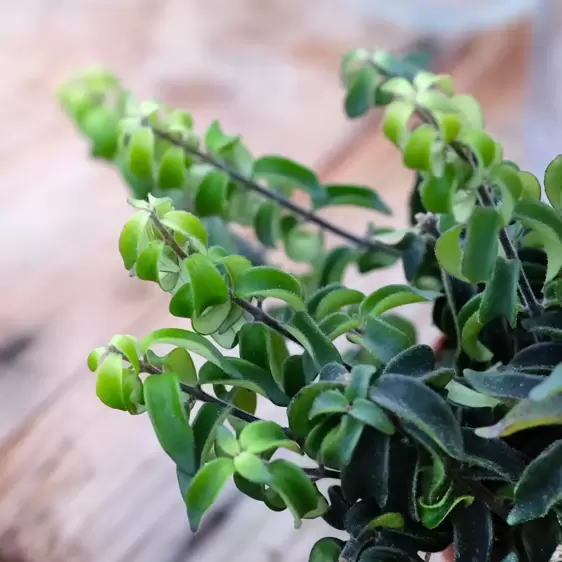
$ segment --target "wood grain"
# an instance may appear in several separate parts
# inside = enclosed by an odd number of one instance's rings
[[[359,45],[404,46],[409,36],[380,26],[338,0],[241,0],[235,3],[210,0],[20,0],[0,9],[0,65],[11,86],[0,94],[0,121],[8,133],[0,141],[0,225],[2,268],[0,279],[0,561],[19,562],[167,562],[184,561],[213,562],[226,558],[272,562],[305,561],[312,541],[327,531],[322,522],[310,522],[297,533],[287,515],[270,514],[264,507],[239,496],[233,512],[225,512],[219,534],[199,545],[189,532],[171,461],[161,452],[145,415],[135,418],[105,409],[94,396],[94,382],[84,363],[87,352],[117,332],[140,334],[179,322],[168,317],[166,298],[152,287],[128,278],[116,252],[116,237],[128,212],[125,190],[113,171],[86,159],[86,147],[55,106],[54,93],[58,81],[84,64],[101,61],[116,70],[140,95],[157,97],[191,110],[202,127],[219,117],[228,132],[241,132],[257,153],[280,152],[323,170],[326,181],[355,181],[376,187],[397,211],[394,221],[405,222],[404,203],[412,178],[376,127],[366,130],[343,119],[337,69],[342,52]],[[460,89],[478,94],[490,114],[490,128],[516,152],[514,122],[521,89],[525,33],[518,28],[477,41],[454,63]],[[326,215],[360,235],[373,215],[341,208]],[[366,291],[400,277],[399,269],[360,278],[351,271],[348,282]],[[425,310],[413,307],[408,314],[423,326]],[[233,505],[231,488],[220,503],[222,508]],[[261,404],[262,416],[280,415]],[[434,333],[424,330],[421,339],[430,342]]]

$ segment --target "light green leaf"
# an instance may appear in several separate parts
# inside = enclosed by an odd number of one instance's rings
[[[463,351],[472,359],[476,361],[485,362],[490,361],[493,357],[493,353],[485,346],[480,342],[479,337],[481,331],[484,326],[480,319],[478,311],[475,311],[464,323],[461,330],[461,342]]]
[[[158,185],[162,190],[173,189],[179,189],[184,186],[186,179],[186,157],[182,147],[171,146],[163,154],[158,167]]]
[[[523,400],[514,406],[502,420],[493,426],[480,428],[476,430],[477,435],[486,438],[491,438],[504,437],[526,429],[537,427],[553,425],[562,425],[562,394],[557,393],[549,396],[541,401]]]
[[[403,152],[403,160],[406,167],[422,171],[430,172],[434,172],[436,152],[440,149],[438,137],[438,133],[432,125],[425,124],[419,126],[412,132]]]
[[[435,248],[435,254],[439,263],[444,270],[452,276],[462,281],[468,281],[462,271],[463,254],[460,242],[460,236],[464,230],[464,225],[460,224],[451,228],[442,234],[437,241]]]
[[[441,176],[436,176],[432,174],[425,174],[419,187],[422,203],[426,211],[433,213],[442,213],[447,214],[452,212],[454,197],[457,188],[458,182],[456,170],[452,163],[445,166],[444,172]]]
[[[218,331],[224,331],[234,324],[243,314],[242,310],[236,305],[228,301],[210,308],[200,316],[192,315],[192,328],[198,333],[204,335],[214,334]],[[173,298],[170,304],[170,312],[174,314],[171,307]]]
[[[531,173],[527,171],[519,171],[519,175],[522,186],[522,197],[531,199],[536,200],[540,200],[541,196],[541,186],[539,181],[536,176]]]
[[[377,517],[368,523],[364,529],[365,530],[380,528],[395,529],[401,529],[404,527],[405,523],[404,517],[399,513],[389,512],[390,513],[385,513]]]
[[[177,465],[180,470],[190,475],[194,475],[196,471],[196,464],[194,438],[184,406],[179,384],[175,374],[149,375],[144,384],[144,396],[148,413],[150,417],[154,430],[162,448]]]
[[[505,317],[509,322],[512,327],[514,327],[517,319],[517,309],[518,305],[517,296],[517,290],[520,272],[520,260],[508,260],[498,255],[490,281],[486,285],[479,311],[479,318],[482,324],[484,325],[498,317]]]
[[[335,206],[343,206],[348,205],[371,209],[378,211],[385,215],[392,215],[391,210],[381,199],[377,192],[370,188],[365,186],[332,184],[333,185],[325,185],[326,191],[322,200],[313,202],[316,209]]]
[[[295,310],[304,310],[303,295],[303,290],[299,281],[291,275],[271,266],[258,266],[246,270],[240,273],[235,281],[234,288],[235,294],[239,297],[245,299],[255,297],[270,297],[277,298],[286,302]]]
[[[415,109],[413,103],[397,100],[389,104],[386,109],[383,121],[383,130],[386,137],[399,148],[403,148],[410,137],[409,123]]]
[[[338,562],[340,554],[342,550],[342,544],[340,540],[326,537],[321,539],[315,543],[311,551],[308,562]]]
[[[281,406],[286,406],[290,400],[281,390],[268,371],[245,360],[234,357],[223,357],[223,365],[218,365],[212,362],[209,362],[202,366],[199,372],[199,384],[228,385],[249,389],[266,397],[275,404]]]
[[[287,411],[290,429],[300,437],[306,437],[314,424],[310,422],[309,415],[310,411],[317,396],[327,390],[342,388],[342,385],[334,382],[316,382],[301,389],[292,399]]]
[[[351,416],[344,416],[341,421],[339,427],[332,434],[332,439],[329,435],[324,441],[321,448],[321,462],[327,465],[336,468],[341,468],[349,464],[363,432],[365,426],[362,422]]]
[[[301,453],[300,449],[296,443],[288,438],[283,428],[274,422],[270,421],[257,421],[247,425],[241,432],[239,440],[242,449],[250,453],[257,454],[261,454],[270,452],[280,448],[285,448],[297,453]]]
[[[321,254],[323,243],[323,236],[321,231],[312,231],[302,225],[296,224],[286,231],[283,236],[284,242],[284,246],[287,257],[296,262],[301,262],[310,263]]]
[[[458,504],[464,503],[465,506],[473,504],[474,497],[469,495],[457,495],[454,485],[451,485],[447,491],[438,502],[428,504],[422,499],[419,500],[419,511],[422,524],[429,529],[434,529],[442,523]]]
[[[211,124],[207,130],[205,137],[205,146],[210,150],[217,153],[233,145],[240,140],[240,136],[232,136],[224,134],[219,121],[215,120]]]
[[[499,211],[503,220],[503,227],[508,226],[511,221],[516,202],[521,198],[523,191],[523,185],[519,171],[508,164],[502,164],[494,168],[491,175],[493,182],[499,187],[501,194],[501,203],[499,207]]]
[[[473,96],[467,95],[457,95],[450,98],[450,103],[459,111],[463,118],[463,123],[465,128],[479,130],[484,128],[484,118],[482,110],[478,101]]]
[[[119,250],[125,266],[127,270],[133,268],[137,259],[141,234],[145,230],[149,217],[148,213],[142,211],[137,213],[127,221],[121,232],[119,239]]]
[[[251,453],[244,451],[237,456],[234,460],[234,465],[237,473],[251,482],[258,484],[267,485],[271,485],[272,478],[265,463],[257,456]]]
[[[259,208],[254,218],[254,226],[258,240],[266,247],[274,248],[280,236],[280,227],[279,223],[280,219],[280,206],[271,202],[264,202]]]
[[[397,284],[391,284],[377,290],[365,298],[361,304],[359,312],[361,316],[366,317],[370,315],[378,316],[394,308],[407,304],[432,301],[437,299],[442,294],[436,291],[422,290],[407,285]]]
[[[392,435],[396,432],[394,425],[386,413],[378,406],[374,403],[364,398],[356,398],[353,403],[352,407],[349,411],[349,415],[357,420],[378,430],[387,435]]]
[[[234,285],[239,275],[252,267],[251,263],[247,258],[237,255],[228,255],[218,260],[216,265],[222,266],[226,271],[230,280],[231,285]]]
[[[446,74],[436,74],[424,71],[418,72],[414,78],[414,86],[420,91],[434,88],[437,86],[442,92],[448,96],[454,96],[454,83],[452,77]]]
[[[476,283],[488,281],[492,273],[498,253],[498,239],[502,224],[501,217],[496,209],[477,207],[469,220],[464,253],[462,260],[462,272],[469,281]]]
[[[432,111],[433,119],[435,120],[439,130],[441,139],[445,145],[449,145],[456,139],[460,132],[462,127],[462,123],[461,116],[456,113],[450,111],[450,107],[445,107],[444,110],[440,110],[436,109]]]
[[[545,399],[554,394],[562,393],[562,363],[557,365],[548,377],[530,390],[529,397],[530,399],[536,401],[540,401]]]
[[[143,127],[136,130],[131,136],[128,146],[128,170],[135,176],[144,179],[152,178],[153,170],[154,146],[155,144],[154,133],[149,127]]]
[[[400,418],[411,423],[419,429],[433,441],[445,452],[454,458],[460,459],[464,457],[462,436],[458,422],[449,406],[438,393],[428,387],[417,379],[404,375],[387,374],[382,376],[377,385],[371,390],[369,398],[377,404]]]
[[[291,462],[280,459],[274,461],[269,464],[269,471],[273,478],[272,487],[281,497],[293,515],[296,529],[301,526],[301,518],[313,513],[320,517],[327,507],[326,503],[310,480],[302,470]]]
[[[350,382],[347,387],[345,395],[348,400],[352,401],[357,398],[367,398],[369,389],[377,372],[377,368],[372,365],[354,365],[349,376]]]
[[[447,398],[453,403],[471,408],[492,408],[498,405],[500,401],[485,394],[480,393],[467,387],[456,381],[452,380],[447,384],[446,389],[448,392]]]
[[[549,164],[546,170],[544,180],[545,192],[552,206],[558,211],[562,211],[562,155],[559,155]]]
[[[263,156],[254,162],[253,172],[255,177],[275,178],[286,181],[289,186],[295,186],[300,188],[307,192],[313,197],[317,197],[322,198],[324,189],[315,173],[302,165],[291,160],[278,156]]]
[[[510,525],[516,525],[545,516],[555,504],[562,500],[562,439],[553,443],[528,465],[522,475],[520,480],[515,489],[515,500],[513,508],[509,515],[507,520]]]
[[[201,254],[193,254],[184,260],[184,264],[189,276],[194,315],[198,316],[202,315],[208,308],[226,303],[229,298],[227,288],[224,280],[209,258]]]
[[[195,195],[194,204],[195,213],[200,217],[220,215],[224,210],[226,205],[227,191],[229,179],[226,173],[221,171],[214,170],[207,173],[202,180],[198,187]]]
[[[351,119],[359,117],[366,113],[374,103],[375,91],[378,75],[377,70],[370,66],[364,66],[353,74],[350,85],[347,90],[344,106],[346,115]]]
[[[336,413],[343,413],[349,408],[349,403],[347,399],[341,391],[335,389],[331,389],[323,392],[316,397],[309,412],[309,420],[321,415]]]
[[[179,381],[190,386],[195,386],[197,383],[197,374],[196,369],[190,354],[184,348],[176,348],[162,359],[162,364],[166,372],[170,372],[178,376]]]
[[[114,335],[109,344],[115,348],[124,355],[127,360],[131,365],[137,375],[140,371],[140,367],[138,351],[138,341],[135,337],[128,335]]]
[[[166,245],[160,241],[151,241],[138,255],[136,263],[135,271],[138,278],[145,281],[152,281],[160,284],[160,262]]]
[[[223,425],[219,425],[216,430],[215,443],[215,449],[217,452],[217,456],[235,457],[242,451],[236,438],[228,428]]]
[[[224,360],[225,358],[214,345],[202,336],[186,330],[174,328],[167,328],[154,331],[141,340],[141,350],[144,354],[152,346],[158,344],[168,344],[183,348],[204,358],[221,368],[233,376],[240,376],[234,366]]]
[[[366,296],[361,292],[353,289],[342,288],[333,290],[326,294],[317,305],[315,317],[319,321],[323,319],[327,316],[342,309],[343,308],[351,305],[360,303]]]
[[[459,137],[459,141],[470,149],[475,156],[480,169],[487,169],[495,162],[497,147],[496,142],[486,133],[483,130],[474,129],[463,132]]]
[[[219,458],[211,461],[201,468],[192,481],[185,498],[191,530],[194,532],[198,530],[202,518],[206,512],[216,500],[227,481],[235,472],[234,462],[228,458]]]
[[[207,234],[205,228],[199,219],[194,215],[186,211],[174,211],[167,212],[160,220],[162,224],[174,232],[186,237],[189,241],[198,251],[206,253],[206,248],[208,241]]]

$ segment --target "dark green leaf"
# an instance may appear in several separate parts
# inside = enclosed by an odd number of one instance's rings
[[[231,458],[219,458],[211,461],[201,468],[195,476],[189,488],[185,497],[190,525],[193,532],[198,530],[201,520],[206,511],[210,508],[217,498],[227,481],[235,472],[234,464]]]
[[[457,506],[452,515],[454,530],[454,540],[455,562],[488,562],[492,547],[492,543],[494,537],[491,514],[488,508],[481,500],[477,499],[469,506],[461,504]]]
[[[386,546],[374,546],[366,549],[362,552],[358,562],[419,562],[419,558],[415,555],[397,548]]]
[[[406,334],[378,317],[371,316],[367,319],[364,340],[365,347],[379,360],[383,363],[386,363],[409,346],[409,340]]]
[[[311,382],[307,377],[304,369],[302,356],[298,355],[290,355],[283,365],[283,387],[286,394],[292,398],[307,384]]]
[[[344,518],[350,506],[349,502],[344,497],[341,487],[337,485],[333,485],[328,488],[329,508],[323,516],[323,519],[332,527],[339,530],[344,530]]]
[[[435,370],[435,356],[433,350],[428,345],[420,344],[405,350],[397,355],[388,362],[383,373],[390,373],[407,375],[417,377],[422,377],[429,372]]]
[[[277,156],[263,156],[254,162],[253,172],[255,177],[263,177],[286,181],[291,186],[295,186],[301,188],[306,191],[313,197],[322,199],[324,189],[315,173],[300,164],[285,158]]]
[[[515,503],[508,517],[508,523],[513,526],[545,516],[554,505],[562,499],[562,472],[560,468],[562,464],[562,440],[558,440],[544,451],[528,465],[522,475],[520,480],[515,489]]]
[[[510,371],[489,371],[483,372],[466,369],[464,375],[474,389],[488,396],[520,400],[526,398],[531,390],[542,381],[543,377]]]
[[[193,432],[187,417],[177,377],[172,374],[150,375],[146,380],[144,386],[144,393],[145,401],[150,418],[157,437],[163,449],[178,466],[180,470],[189,475],[195,474],[196,468],[195,448]]]
[[[562,339],[562,310],[553,310],[545,312],[539,316],[526,319],[522,323],[525,328],[539,336],[557,339]]]
[[[342,489],[347,500],[352,503],[361,498],[366,499],[375,499],[380,506],[385,506],[388,496],[390,437],[370,428],[365,428],[357,445],[351,460],[342,470]]]
[[[388,374],[381,377],[378,384],[370,393],[370,397],[373,401],[402,419],[413,424],[426,434],[444,451],[452,457],[460,459],[464,458],[462,436],[458,422],[450,408],[440,395],[416,379],[403,375]]]
[[[296,262],[300,262],[309,263],[316,259],[321,253],[323,244],[323,235],[321,231],[313,231],[302,225],[296,225],[285,231],[283,236],[284,240],[284,246],[287,257]]]
[[[479,312],[480,321],[485,324],[499,317],[505,317],[514,328],[517,316],[517,290],[520,272],[520,260],[507,260],[498,255],[490,281],[487,283]]]
[[[515,370],[526,371],[539,374],[549,374],[558,364],[562,362],[562,342],[542,342],[530,346],[516,353],[508,366],[511,370]]]
[[[550,562],[556,550],[560,546],[562,539],[561,527],[555,514],[551,512],[548,516],[529,522],[523,526],[521,534],[522,541],[529,560],[533,562]]]
[[[385,204],[377,193],[369,187],[350,185],[326,185],[326,193],[323,200],[316,202],[315,208],[318,209],[330,206],[339,206],[350,205],[377,210],[383,214],[388,215],[392,214],[390,208]]]
[[[502,225],[501,217],[495,209],[476,207],[469,220],[465,248],[462,263],[462,274],[470,281],[475,283],[488,281],[492,273],[498,252],[498,238]]]
[[[365,66],[354,73],[351,84],[347,91],[344,105],[346,114],[350,118],[356,118],[366,113],[374,103],[375,88],[378,76],[376,71],[373,67]]]
[[[328,252],[325,257],[319,273],[319,279],[318,284],[321,287],[335,283],[340,283],[342,280],[347,266],[357,258],[357,250],[346,246],[335,248]]]

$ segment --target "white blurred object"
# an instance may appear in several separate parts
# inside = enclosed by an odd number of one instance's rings
[[[437,33],[442,34],[477,31],[501,26],[506,23],[527,16],[535,10],[541,0],[356,0],[364,11],[374,17],[402,27],[425,33]]]

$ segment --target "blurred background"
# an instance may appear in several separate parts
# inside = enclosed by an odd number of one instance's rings
[[[280,153],[314,167],[324,180],[353,182],[373,186],[396,210],[395,223],[405,223],[405,201],[414,178],[402,169],[396,149],[382,138],[377,111],[358,123],[345,120],[337,71],[342,54],[355,47],[382,47],[402,52],[429,45],[434,69],[454,74],[458,90],[476,95],[485,110],[488,130],[504,143],[507,156],[539,174],[558,151],[560,120],[557,33],[562,27],[561,0],[92,0],[1,0],[0,5],[0,65],[3,82],[0,107],[0,325],[0,562],[214,562],[228,558],[229,562],[306,562],[311,543],[330,530],[320,520],[293,531],[290,515],[271,513],[263,506],[227,490],[199,536],[190,535],[172,463],[159,448],[146,416],[135,418],[104,408],[95,397],[94,379],[84,364],[88,352],[117,333],[144,334],[151,330],[180,323],[167,315],[167,298],[154,287],[128,278],[117,251],[117,236],[128,214],[127,190],[113,170],[89,159],[87,146],[61,112],[55,100],[56,85],[87,64],[100,63],[115,71],[139,96],[154,97],[192,112],[201,131],[214,119],[219,119],[227,133],[241,133],[254,153]],[[362,234],[370,215],[340,210],[329,216]],[[368,291],[400,274],[396,270],[349,280],[355,286]],[[421,339],[431,342],[436,334],[424,332]]]

